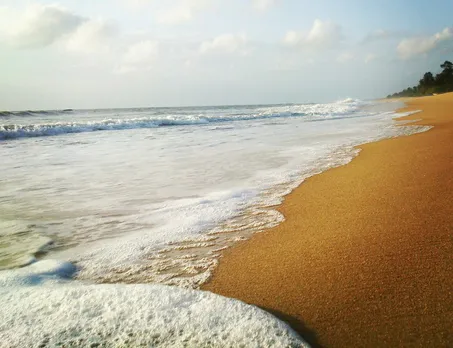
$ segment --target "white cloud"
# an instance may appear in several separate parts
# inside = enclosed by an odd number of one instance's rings
[[[389,37],[390,33],[388,30],[380,29],[379,29],[372,32],[368,35],[368,37],[378,39],[383,39]]]
[[[158,55],[159,51],[159,42],[154,40],[147,40],[138,42],[131,45],[127,50],[122,59],[122,64],[116,70],[117,73],[126,73],[135,71],[140,70],[146,70],[150,69],[153,63]]]
[[[372,53],[370,53],[365,57],[364,62],[368,64],[369,63],[377,59],[377,55]]]
[[[158,16],[158,22],[164,24],[168,24],[172,25],[174,24],[178,24],[189,21],[193,18],[194,14],[192,8],[185,6],[181,4],[170,9],[160,12]]]
[[[340,26],[332,22],[328,21],[315,20],[314,24],[307,37],[307,41],[312,43],[321,44],[330,44],[341,39],[341,30]]]
[[[262,12],[264,12],[268,10],[276,4],[277,0],[252,0],[252,5],[255,10]]]
[[[1,6],[0,4],[0,30],[1,32],[5,32],[14,22],[11,20],[12,12],[10,8],[6,6]]]
[[[140,9],[150,4],[152,0],[123,0],[124,3],[131,8],[136,9]]]
[[[366,35],[361,42],[361,44],[367,44],[372,43],[377,41],[381,41],[391,39],[396,39],[400,37],[401,37],[402,33],[383,29],[378,29]]]
[[[13,20],[9,19],[13,24],[11,28],[6,32],[7,40],[11,45],[22,48],[37,48],[50,45],[73,31],[87,19],[73,13],[66,9],[58,5],[45,5],[35,4],[27,7],[23,15]],[[8,11],[0,11],[3,16],[8,15]],[[4,18],[0,18],[1,22]]]
[[[12,9],[4,8],[0,11],[0,20],[3,24],[2,29],[5,42],[14,47],[21,48],[42,48],[59,42],[66,49],[71,52],[84,53],[90,53],[94,51],[105,51],[117,33],[117,26],[112,22],[101,19],[92,19],[86,18],[74,13],[67,9],[58,5],[46,5],[34,4],[26,7],[24,13],[14,12]]]
[[[288,31],[285,35],[283,42],[288,45],[294,46],[299,44],[305,40],[305,34],[291,30],[292,31]]]
[[[157,18],[158,22],[164,24],[174,25],[186,22],[191,20],[201,11],[205,9],[210,5],[210,1],[206,0],[180,0],[175,6],[162,10],[158,13]]]
[[[447,27],[442,31],[431,36],[425,37],[416,37],[402,40],[397,47],[397,51],[401,59],[408,59],[414,57],[418,55],[425,54],[429,52],[438,47],[440,43],[453,39],[453,28]]]
[[[342,38],[342,30],[340,25],[330,21],[323,21],[316,19],[313,24],[312,28],[307,32],[290,31],[286,33],[283,42],[290,46],[303,46],[315,48],[329,48],[340,42]]]
[[[139,42],[130,46],[124,56],[124,62],[128,64],[139,64],[146,63],[155,58],[158,53],[159,47],[159,42],[151,40]]]
[[[68,51],[82,53],[88,53],[96,51],[107,51],[111,43],[111,39],[115,37],[118,31],[116,25],[112,22],[100,19],[88,21],[80,25],[73,33],[68,36],[66,43],[66,47]]]
[[[225,34],[215,38],[212,40],[203,42],[200,47],[200,52],[203,53],[215,52],[228,54],[235,53],[246,53],[247,43],[247,39],[245,35],[241,34]]]
[[[336,60],[340,63],[346,63],[351,61],[355,58],[353,54],[349,52],[344,52],[339,55]]]

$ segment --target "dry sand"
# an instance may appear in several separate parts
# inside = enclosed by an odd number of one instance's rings
[[[423,119],[419,124],[436,126],[426,133],[363,145],[361,154],[348,165],[328,171],[307,180],[287,197],[279,209],[287,219],[284,223],[226,251],[210,282],[205,285],[204,289],[253,304],[266,309],[287,321],[313,346],[340,347],[412,346],[437,347],[453,346],[453,94],[411,99],[406,110],[424,110],[411,119]]]

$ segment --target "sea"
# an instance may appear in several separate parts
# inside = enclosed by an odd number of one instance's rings
[[[404,104],[398,102],[346,99],[328,103],[197,107],[27,111],[0,111],[0,300],[3,305],[0,315],[0,347],[112,347],[119,346],[194,347],[300,347],[307,345],[291,328],[265,311],[244,303],[199,290],[212,274],[224,250],[282,222],[285,218],[274,208],[296,187],[309,177],[335,167],[346,164],[360,153],[359,144],[426,131],[430,127],[414,126],[395,120],[396,110]]]

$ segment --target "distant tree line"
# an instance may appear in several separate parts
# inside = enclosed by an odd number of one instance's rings
[[[390,95],[386,98],[405,97],[411,97],[438,94],[449,92],[453,92],[453,63],[449,61],[445,61],[441,66],[443,70],[435,76],[430,72],[425,73],[422,79],[420,80],[418,86],[410,87],[398,93],[394,93],[393,95]]]

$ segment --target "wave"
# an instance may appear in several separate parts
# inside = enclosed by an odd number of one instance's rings
[[[53,260],[43,260],[22,269],[0,272],[0,300],[2,304],[2,320],[0,324],[0,347],[67,347],[71,346],[90,347],[213,347],[308,347],[301,337],[286,324],[264,310],[237,300],[207,292],[153,284],[88,284],[71,281],[71,276],[78,270],[70,263]]]
[[[187,125],[209,123],[203,120],[139,120],[135,119],[115,120],[110,119],[95,122],[77,123],[66,123],[62,122],[45,124],[19,125],[15,124],[9,125],[0,125],[0,140],[4,140],[28,137],[52,136],[64,134],[90,132],[112,130],[120,130],[146,128],[154,128],[164,126]]]
[[[186,114],[179,110],[174,109],[175,113],[161,117],[149,117],[117,119],[111,118],[95,121],[73,122],[61,122],[30,124],[0,124],[0,140],[6,140],[20,138],[50,136],[65,134],[101,131],[165,127],[171,126],[200,125],[239,121],[244,121],[296,117],[306,117],[308,121],[316,121],[348,116],[352,116],[361,102],[351,99],[329,104],[311,104],[259,107],[252,110],[248,109],[238,113],[208,114]],[[71,109],[60,111],[32,111],[10,112],[0,112],[0,116],[8,116],[54,115],[64,113],[73,113]]]
[[[58,115],[66,113],[69,113],[75,111],[72,109],[66,109],[62,110],[36,110],[14,111],[0,111],[0,118],[5,117],[22,117],[37,116],[54,115]]]

